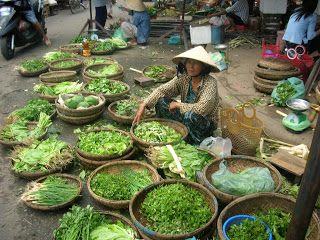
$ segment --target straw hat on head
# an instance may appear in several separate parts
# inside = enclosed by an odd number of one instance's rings
[[[197,60],[211,67],[211,71],[219,71],[217,64],[215,64],[205,49],[201,46],[196,46],[198,47],[193,48],[178,55],[174,57],[173,57],[172,61],[174,64],[178,64],[181,62],[185,63],[184,60],[187,59],[192,59]]]
[[[134,10],[132,11],[142,12],[146,10],[146,8],[143,2],[141,1],[143,0],[125,0],[125,3],[129,9]]]

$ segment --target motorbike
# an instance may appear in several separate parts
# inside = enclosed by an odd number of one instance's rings
[[[43,39],[41,35],[33,25],[33,24],[27,21],[24,16],[25,15],[21,12],[25,9],[22,5],[22,1],[14,0],[0,0],[0,26],[1,48],[1,52],[4,57],[8,60],[14,58],[15,48],[20,47],[30,43],[34,43],[41,42]],[[47,29],[45,27],[45,20],[43,12],[43,8],[41,0],[31,0],[31,4],[34,11],[35,15],[42,27],[45,33],[47,33]]]

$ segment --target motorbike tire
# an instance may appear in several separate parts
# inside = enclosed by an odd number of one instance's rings
[[[5,59],[6,58],[8,60],[13,58],[14,57],[15,47],[12,49],[11,48],[11,43],[12,35],[9,35],[2,37],[1,42],[1,52]]]

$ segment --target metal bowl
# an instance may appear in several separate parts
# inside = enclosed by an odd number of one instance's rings
[[[302,112],[308,110],[310,107],[310,103],[308,101],[301,99],[290,99],[286,101],[286,105],[291,109],[295,111],[299,111]]]
[[[215,46],[214,45],[215,50],[222,50],[222,51],[227,49],[228,46],[224,44],[219,44]]]

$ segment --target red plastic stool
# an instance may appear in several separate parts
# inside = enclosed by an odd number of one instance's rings
[[[245,26],[243,25],[236,25],[237,30],[238,29],[241,29],[244,34],[245,31]]]

